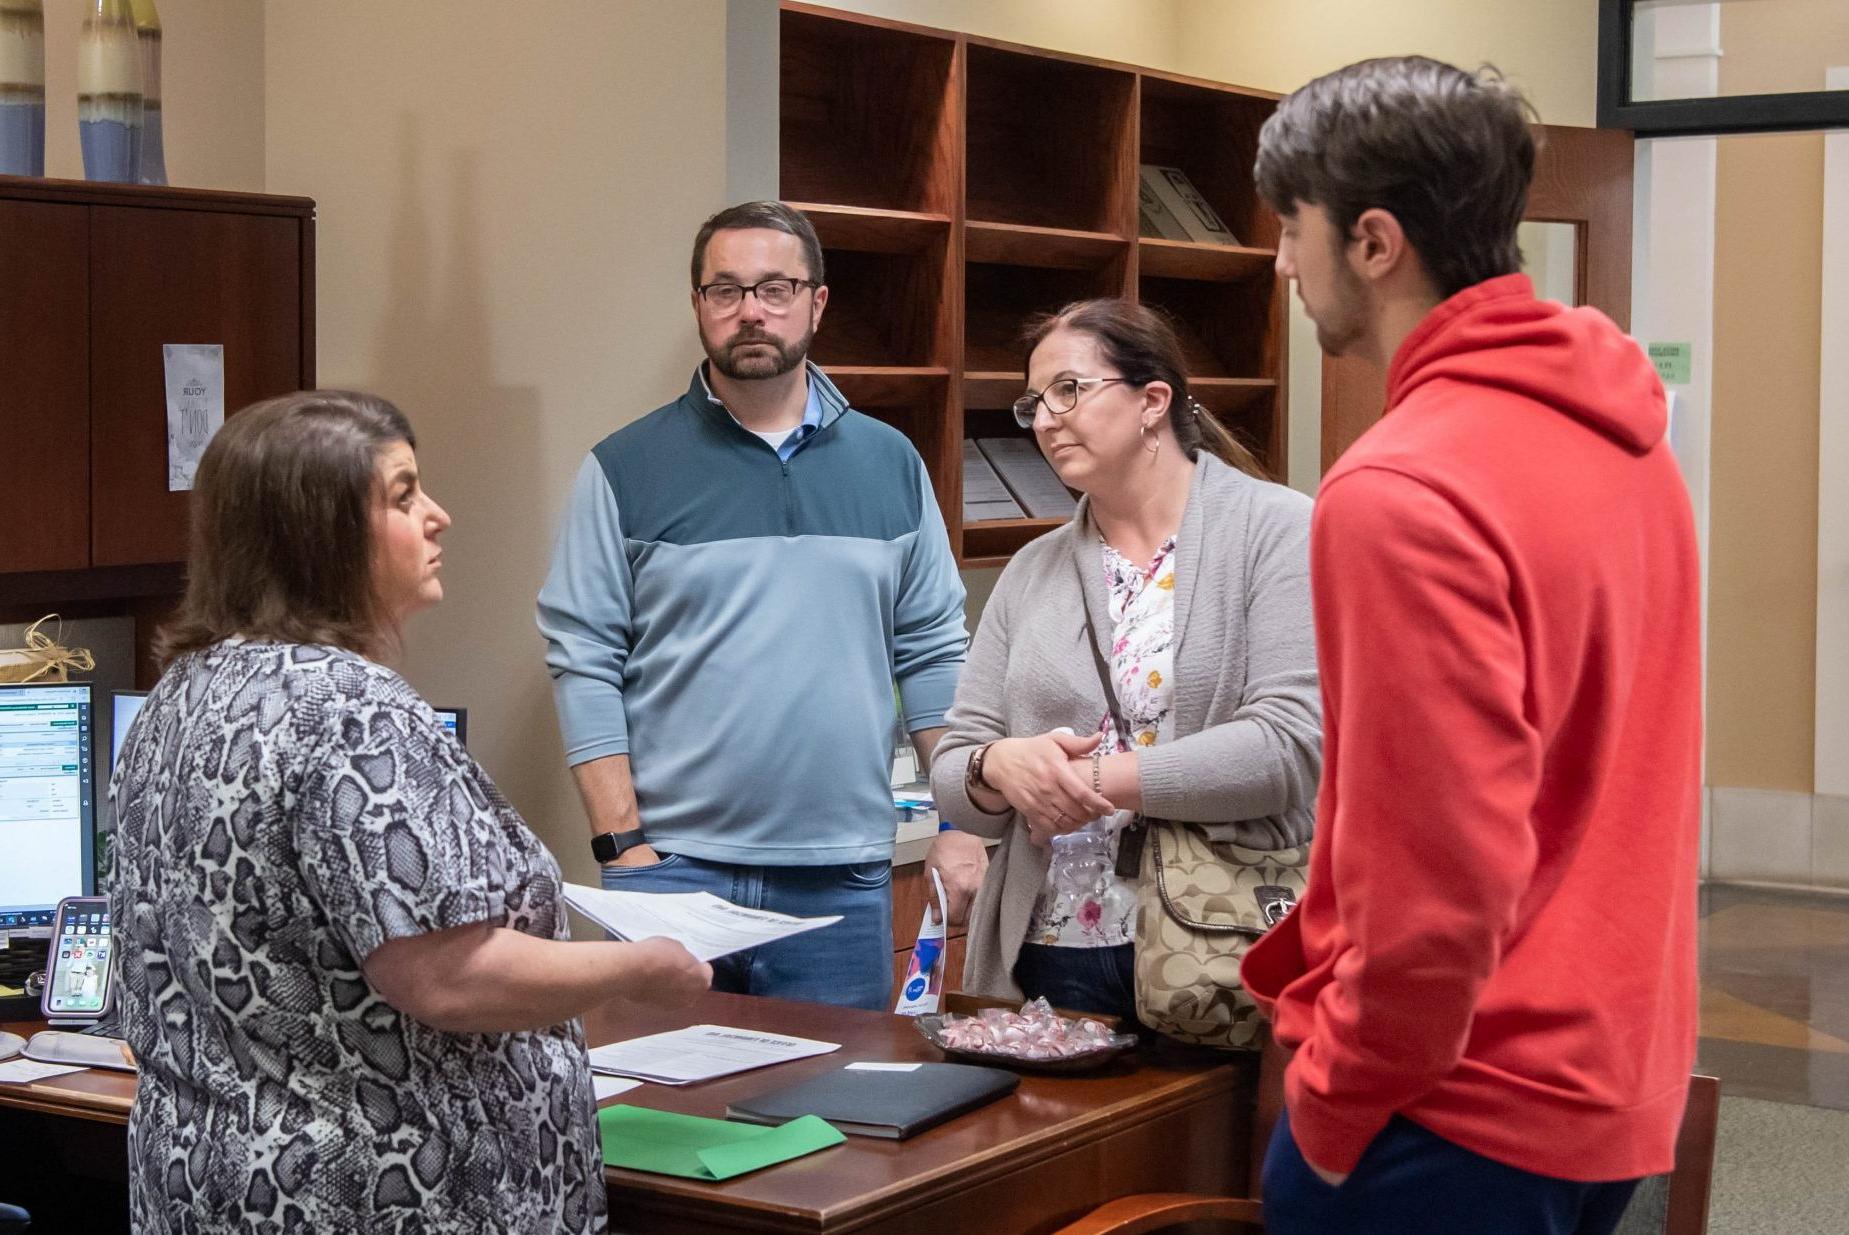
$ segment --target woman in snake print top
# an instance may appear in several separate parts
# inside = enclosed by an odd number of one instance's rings
[[[200,464],[187,599],[163,638],[167,669],[131,730],[112,789],[118,819],[110,903],[119,929],[123,1023],[142,1070],[130,1127],[131,1210],[137,1232],[583,1232],[604,1230],[605,1190],[579,1012],[613,996],[678,1004],[706,987],[711,971],[670,941],[568,943],[558,866],[478,765],[442,730],[428,706],[383,660],[399,647],[404,618],[442,597],[436,540],[450,519],[419,487],[411,429],[394,407],[366,396],[319,391],[261,403],[226,422]]]

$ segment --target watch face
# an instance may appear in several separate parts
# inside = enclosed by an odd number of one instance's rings
[[[604,833],[593,838],[592,845],[594,857],[600,862],[607,862],[619,856],[628,849],[644,842],[640,830],[633,830],[625,833]]]

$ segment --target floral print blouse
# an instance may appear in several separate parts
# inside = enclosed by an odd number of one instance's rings
[[[1110,660],[1114,686],[1129,734],[1120,734],[1108,708],[1097,723],[1105,754],[1111,754],[1154,744],[1160,727],[1172,707],[1174,687],[1174,565],[1176,537],[1169,537],[1145,568],[1129,561],[1108,544],[1100,542],[1113,632]],[[1119,831],[1110,838],[1109,861],[1091,887],[1075,893],[1056,890],[1050,881],[1042,890],[1029,926],[1026,942],[1053,946],[1096,947],[1123,945],[1134,940],[1136,882],[1113,874]],[[1120,828],[1132,818],[1126,810],[1114,820]]]

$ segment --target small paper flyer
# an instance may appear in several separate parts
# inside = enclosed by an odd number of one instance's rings
[[[191,491],[202,452],[224,420],[223,344],[163,344],[168,432],[169,492]]]

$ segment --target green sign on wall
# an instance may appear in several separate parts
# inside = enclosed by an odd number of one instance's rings
[[[1652,342],[1646,345],[1648,355],[1664,385],[1686,385],[1691,381],[1692,358],[1692,344],[1688,342]]]

